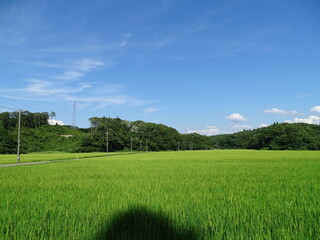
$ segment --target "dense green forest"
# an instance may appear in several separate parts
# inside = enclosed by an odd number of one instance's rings
[[[161,124],[149,123],[141,121],[127,121],[119,118],[95,117],[89,119],[91,127],[85,129],[68,126],[49,125],[48,120],[50,116],[47,112],[41,113],[37,113],[23,112],[21,119],[21,153],[52,151],[75,152],[95,152],[106,151],[106,142],[108,134],[108,147],[109,151],[130,151],[132,146],[133,151],[163,151],[215,149],[258,149],[281,150],[320,150],[320,126],[301,123],[292,124],[284,123],[280,124],[276,123],[268,127],[251,130],[247,130],[237,133],[212,136],[211,137],[200,135],[196,133],[188,134],[181,134],[175,129]],[[15,153],[17,149],[17,131],[18,113],[0,112],[0,153]]]
[[[200,135],[195,133],[189,134],[181,134],[175,129],[161,124],[149,123],[141,121],[134,121],[134,122],[123,120],[119,118],[99,118],[95,117],[90,119],[91,127],[87,129],[75,128],[68,126],[48,125],[49,113],[33,113],[25,112],[22,117],[21,140],[21,152],[25,153],[51,151],[78,152],[97,152],[106,151],[106,134],[108,131],[108,145],[109,151],[114,151],[131,150],[131,146],[134,151],[153,151],[180,150],[188,150],[213,149],[213,141],[209,137]],[[15,153],[17,148],[17,127],[18,117],[17,113],[10,113],[0,113],[0,153]],[[46,121],[38,121],[39,116],[43,117]]]
[[[320,150],[320,125],[315,125],[303,123],[296,123],[292,124],[286,123],[275,123],[272,125],[267,127],[250,130],[246,130],[237,133],[213,136],[211,138],[214,142],[216,148],[231,149],[257,149],[280,150]]]

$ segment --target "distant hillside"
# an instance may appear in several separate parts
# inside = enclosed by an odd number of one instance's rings
[[[252,130],[244,130],[244,131],[232,134],[219,135],[211,137],[214,142],[216,148],[235,149],[257,149],[280,150],[320,150],[320,126],[302,123],[288,124],[290,123],[282,123],[280,124],[276,123],[268,127],[260,128]]]

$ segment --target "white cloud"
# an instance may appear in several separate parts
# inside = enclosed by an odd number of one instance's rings
[[[66,125],[63,121],[59,120],[51,119],[53,120],[49,119],[48,120],[49,125],[62,125],[60,126],[65,125]]]
[[[232,113],[232,114],[226,117],[226,119],[228,119],[235,122],[243,122],[247,120],[247,118],[246,118],[240,114],[238,113]]]
[[[270,125],[266,124],[262,124],[264,123],[260,124],[258,127],[260,128],[267,127]]]
[[[320,117],[318,116],[310,115],[312,116],[310,116],[306,118],[295,118],[292,120],[287,120],[284,122],[289,123],[301,123],[316,124],[320,124]]]
[[[220,133],[220,131],[217,127],[213,126],[208,126],[204,129],[200,130],[188,130],[187,133],[198,133],[198,134],[210,136],[215,135]]]
[[[316,106],[312,108],[311,109],[310,111],[316,114],[320,114],[320,106]]]
[[[266,113],[278,114],[283,115],[296,115],[300,113],[294,110],[288,111],[276,108],[271,108],[273,109],[267,109],[263,111]]]
[[[252,129],[252,126],[248,125],[234,125],[232,128],[235,130],[242,130],[247,129],[245,130]]]

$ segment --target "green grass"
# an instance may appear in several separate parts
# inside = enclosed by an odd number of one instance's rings
[[[50,164],[4,168],[0,168],[0,239],[146,239],[320,239],[320,152],[296,151],[282,151],[217,150],[215,151],[171,152],[149,153],[113,156]]]
[[[62,160],[82,158],[99,157],[106,156],[106,153],[101,152],[91,153],[74,153],[54,152],[40,152],[42,153],[22,154],[21,153],[20,162],[23,163],[34,162],[49,161]],[[0,165],[5,164],[13,164],[17,163],[17,155],[9,154],[0,154]],[[111,155],[124,154],[122,153],[113,152],[108,154]]]

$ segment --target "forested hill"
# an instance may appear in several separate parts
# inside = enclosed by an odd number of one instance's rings
[[[234,149],[257,149],[280,150],[320,150],[320,125],[315,125],[303,123],[297,123],[293,124],[285,123],[278,124],[277,122],[272,125],[267,127],[250,130],[245,130],[241,132],[230,134],[212,136],[211,138],[215,143],[215,148]]]
[[[194,133],[190,134],[181,134],[175,129],[161,124],[149,123],[141,121],[134,121],[134,122],[123,120],[119,118],[98,118],[96,117],[89,119],[92,127],[85,129],[74,128],[70,126],[52,126],[48,124],[48,113],[36,113],[24,112],[22,116],[21,141],[21,149],[22,153],[40,152],[47,151],[82,152],[97,152],[106,151],[106,134],[108,131],[109,146],[109,151],[120,151],[125,150],[130,151],[132,146],[133,151],[145,151],[190,150],[213,149],[214,144],[211,138]],[[0,154],[9,153],[16,153],[17,149],[17,113],[6,113],[0,113]]]
[[[122,120],[119,118],[99,118],[95,117],[89,119],[92,127],[89,129],[88,134],[84,137],[79,151],[87,152],[90,151],[105,151],[106,147],[106,135],[108,132],[109,144],[109,150],[113,151],[126,150],[124,149],[131,150],[131,145],[133,150],[138,151],[153,151],[180,150],[187,150],[191,149],[195,150],[208,149],[213,149],[214,144],[211,138],[194,133],[190,134],[181,134],[175,129],[161,124],[149,123],[141,121],[130,121]]]
[[[117,118],[100,118],[96,117],[90,118],[91,127],[86,129],[74,128],[70,126],[52,126],[48,124],[49,113],[35,113],[25,112],[22,114],[21,143],[21,149],[22,153],[50,151],[81,152],[106,151],[106,135],[108,132],[109,146],[109,151],[130,151],[132,146],[133,151],[199,150],[220,148],[221,149],[259,149],[282,150],[320,150],[320,126],[300,123],[294,124],[274,124],[268,127],[244,131],[232,134],[219,135],[210,137],[200,135],[196,133],[188,134],[181,134],[175,129],[161,124],[149,123],[141,121],[128,121]],[[0,154],[9,153],[15,153],[17,150],[17,113],[11,113],[5,112],[0,114]]]

